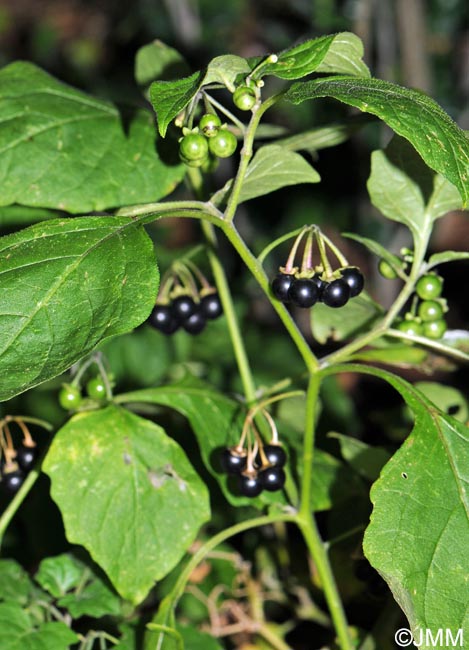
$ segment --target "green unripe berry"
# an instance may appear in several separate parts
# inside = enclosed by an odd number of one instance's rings
[[[202,161],[208,156],[208,143],[206,138],[202,135],[198,133],[189,133],[180,140],[179,147],[179,153],[181,160],[187,164],[191,161]]]
[[[101,377],[99,376],[89,380],[86,385],[86,390],[89,397],[96,400],[101,400],[105,398],[107,394],[105,385]]]
[[[256,96],[254,90],[246,86],[239,86],[235,91],[233,95],[233,102],[237,108],[244,111],[248,111],[252,109],[256,102]]]
[[[224,158],[231,156],[235,152],[237,145],[237,141],[235,135],[227,129],[220,129],[216,135],[208,140],[208,146],[211,153],[217,157]]]
[[[421,324],[417,321],[413,319],[407,319],[402,321],[398,324],[397,329],[407,334],[414,336],[423,336],[423,328]]]
[[[379,272],[384,278],[389,279],[394,279],[397,277],[397,273],[387,261],[383,259],[381,259],[379,263],[378,270]]]
[[[218,131],[221,125],[221,121],[217,114],[212,113],[208,113],[203,115],[200,119],[199,124],[199,129],[205,137],[210,138],[214,136]]]
[[[68,384],[64,384],[59,393],[58,398],[60,406],[66,410],[72,410],[77,409],[81,405],[82,401],[82,397],[80,389],[78,387]]]
[[[418,310],[418,315],[421,320],[425,322],[441,320],[443,316],[443,307],[439,302],[430,300],[425,300],[420,303]]]
[[[446,331],[447,327],[446,322],[442,319],[434,320],[423,323],[423,333],[427,338],[434,339],[441,339]]]
[[[443,283],[443,279],[435,273],[429,273],[421,277],[416,284],[416,294],[423,300],[431,300],[440,296],[442,291]]]

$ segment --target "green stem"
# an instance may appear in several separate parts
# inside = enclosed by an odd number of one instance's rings
[[[313,459],[314,452],[318,397],[321,383],[321,377],[318,372],[310,376],[306,397],[305,431],[304,434],[302,459],[303,461],[303,473],[301,487],[300,514],[308,519],[312,510],[312,500],[311,489],[312,485]]]
[[[290,314],[283,304],[276,300],[271,299],[269,281],[261,265],[248,248],[243,240],[235,228],[234,223],[228,224],[219,224],[228,239],[267,296],[273,307],[279,316],[302,357],[310,373],[316,371],[319,365],[318,361]]]
[[[259,624],[258,628],[256,632],[258,635],[268,642],[271,647],[275,650],[291,650],[290,646],[287,644],[278,636],[265,624]]]
[[[39,476],[40,472],[41,471],[33,469],[28,474],[24,482],[7,507],[3,512],[0,518],[0,545],[1,545],[5,532],[11,521],[27,495]]]

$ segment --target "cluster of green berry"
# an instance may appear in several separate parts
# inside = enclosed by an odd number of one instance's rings
[[[407,334],[415,336],[424,336],[431,339],[441,339],[448,328],[444,319],[444,314],[447,309],[445,300],[441,298],[443,283],[443,279],[435,273],[427,273],[419,278],[415,286],[417,300],[414,300],[411,311],[407,312],[404,318],[397,325],[397,329]]]
[[[0,462],[0,486],[5,494],[13,494],[17,492],[23,483],[26,477],[33,467],[37,459],[37,446],[22,418],[17,418],[8,416],[0,422],[1,457]],[[20,445],[15,446],[12,437],[9,426],[12,423],[16,423],[21,430],[23,438]]]
[[[179,156],[182,162],[191,167],[202,167],[204,171],[208,171],[212,169],[214,162],[217,158],[226,158],[231,156],[235,151],[237,147],[237,139],[233,132],[229,130],[227,126],[222,124],[220,118],[214,113],[205,113],[200,119],[198,126],[192,129],[183,126],[183,136],[179,142]]]
[[[254,423],[253,417],[259,406],[250,413],[246,419],[240,441],[236,446],[223,449],[221,455],[220,462],[222,470],[227,474],[236,476],[238,480],[237,489],[242,496],[254,498],[261,494],[263,490],[274,492],[282,489],[285,483],[286,477],[284,469],[287,459],[287,455],[284,449],[279,443],[277,430],[274,422],[268,411],[261,409],[271,428],[272,438],[269,444],[264,444],[262,439]],[[250,434],[254,435],[255,443],[251,444]],[[247,440],[247,447],[244,445]]]
[[[205,328],[207,321],[217,319],[223,312],[220,299],[216,290],[196,266],[190,262],[176,262],[173,266],[165,275],[162,281],[159,295],[155,305],[147,320],[148,324],[167,335],[173,334],[181,327],[187,332],[194,335],[199,333]]]
[[[58,397],[60,406],[66,410],[75,410],[82,406],[84,398],[81,388],[75,384],[63,384]],[[94,401],[104,401],[107,397],[107,392],[106,385],[102,377],[100,375],[87,380],[85,388],[87,397]]]
[[[291,303],[302,308],[310,308],[319,301],[330,307],[337,308],[342,307],[352,298],[357,296],[362,292],[364,285],[364,276],[356,266],[349,266],[345,258],[333,243],[315,226],[307,226],[300,232],[291,249],[287,262],[284,267],[280,267],[279,272],[270,283],[273,296],[285,304]],[[299,244],[306,234],[306,241],[300,267],[295,265]],[[331,250],[341,266],[333,271],[328,254]],[[313,242],[317,243],[320,259],[318,264],[313,264]]]

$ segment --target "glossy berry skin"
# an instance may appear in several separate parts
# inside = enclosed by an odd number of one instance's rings
[[[186,295],[182,295],[177,297],[172,301],[171,306],[171,312],[174,317],[181,322],[188,318],[197,311],[197,306],[195,302],[191,296]]]
[[[224,472],[230,474],[239,474],[245,470],[247,462],[247,458],[246,454],[239,453],[236,449],[228,448],[223,450],[221,455],[220,460],[221,465]]]
[[[20,469],[13,471],[2,474],[1,485],[4,491],[10,494],[15,494],[20,488],[24,481],[25,477],[24,472]]]
[[[280,445],[276,444],[270,444],[268,445],[264,445],[263,450],[264,454],[268,461],[271,466],[282,467],[286,464],[287,459],[287,455],[284,449]]]
[[[233,102],[237,108],[243,111],[247,111],[251,110],[254,106],[256,102],[256,96],[254,90],[246,86],[239,86],[235,91],[233,95]]]
[[[205,137],[209,138],[214,136],[218,131],[221,125],[221,121],[218,115],[211,113],[207,113],[202,116],[199,122],[199,130],[203,133]]]
[[[16,449],[16,455],[15,460],[23,471],[28,472],[34,465],[36,461],[37,457],[37,448],[22,445]]]
[[[180,321],[173,315],[171,308],[167,305],[155,305],[148,319],[148,322],[151,326],[165,334],[170,335],[177,331],[180,325]]]
[[[286,477],[284,470],[280,467],[273,466],[262,470],[259,473],[259,481],[263,489],[270,491],[277,491],[283,488],[285,483]]]
[[[197,161],[204,161],[208,154],[208,141],[202,134],[194,133],[190,133],[182,138],[179,144],[179,153],[184,162]]]
[[[423,300],[431,300],[437,298],[441,295],[443,284],[442,278],[434,273],[430,273],[421,277],[418,281],[416,285],[416,292],[419,297]]]
[[[423,336],[423,327],[418,321],[414,320],[404,320],[398,324],[397,329],[407,334],[415,336]]]
[[[69,385],[64,385],[60,391],[58,397],[59,403],[61,407],[67,410],[77,409],[81,404],[82,400],[81,392],[79,388],[75,386]]]
[[[322,279],[321,279],[319,275],[314,275],[311,279],[312,282],[317,286],[319,293],[318,297],[318,301],[322,301],[322,296],[324,289],[328,286],[328,282]]]
[[[350,289],[350,296],[351,298],[355,297],[360,294],[363,289],[364,285],[364,277],[360,270],[356,267],[349,267],[340,270],[342,278],[348,285]]]
[[[443,309],[440,303],[436,301],[425,300],[420,303],[418,310],[418,315],[422,321],[426,322],[429,321],[441,320],[443,317]]]
[[[201,299],[200,304],[200,310],[205,318],[211,320],[216,319],[222,315],[223,311],[221,302],[218,293],[214,293],[205,296]]]
[[[291,302],[297,306],[303,308],[308,308],[313,306],[318,301],[319,293],[318,287],[316,285],[312,280],[305,278],[300,278],[294,280],[288,292],[288,297]]]
[[[193,313],[186,319],[183,321],[182,326],[188,333],[195,335],[200,333],[205,327],[206,323],[206,318],[199,309]]]
[[[263,488],[257,474],[241,474],[239,477],[239,490],[240,494],[244,496],[253,498],[257,496],[261,493]]]
[[[106,396],[106,387],[101,377],[98,376],[91,379],[87,382],[86,387],[86,391],[89,397],[96,400],[103,400]]]
[[[237,141],[235,135],[227,129],[220,129],[214,136],[208,140],[208,146],[211,153],[220,158],[226,158],[232,155],[235,151],[237,147]]]
[[[337,279],[329,283],[322,292],[322,302],[330,307],[337,308],[344,306],[348,301],[350,297],[350,288],[345,279]]]
[[[432,321],[424,322],[423,325],[423,335],[431,339],[441,339],[446,331],[447,327],[446,322],[442,319]]]
[[[288,303],[290,301],[288,293],[291,286],[295,279],[293,275],[280,273],[271,281],[271,287],[273,295],[279,300],[284,303]]]

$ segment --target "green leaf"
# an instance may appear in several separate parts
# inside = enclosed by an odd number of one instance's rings
[[[445,216],[449,211],[463,209],[463,203],[460,194],[454,185],[441,175],[437,175],[434,180],[434,189],[427,207],[428,216],[433,220]]]
[[[174,79],[188,74],[189,70],[188,66],[184,58],[177,50],[157,39],[137,50],[135,62],[135,79],[139,85],[145,86],[157,79],[164,80]]]
[[[340,124],[331,124],[327,126],[319,127],[298,133],[294,135],[279,139],[277,139],[275,144],[285,149],[292,151],[304,151],[315,152],[325,148],[336,146],[346,141],[361,128],[372,120],[369,116],[359,115],[352,117]],[[258,134],[256,131],[256,138]]]
[[[362,294],[350,300],[340,310],[329,307],[321,303],[316,304],[311,311],[311,324],[313,335],[318,342],[323,344],[330,339],[337,341],[346,339],[371,325],[383,312],[382,308],[369,297],[367,293]]]
[[[207,67],[206,72],[201,85],[218,84],[225,86],[232,92],[236,89],[236,79],[242,75],[248,75],[251,69],[246,59],[235,55],[221,55],[212,60]]]
[[[184,625],[180,625],[177,629],[181,635],[185,646],[189,650],[223,650],[223,649],[218,640],[208,634],[203,632],[192,626]]]
[[[422,348],[410,346],[407,344],[392,343],[384,347],[379,347],[361,350],[350,357],[351,360],[364,361],[375,363],[381,363],[401,368],[417,368],[423,372],[428,358],[428,351]]]
[[[363,485],[354,472],[353,472],[342,462],[330,454],[319,449],[315,449],[311,487],[313,511],[321,511],[328,510],[342,502],[346,501],[355,496],[362,495],[365,493]],[[301,468],[299,465],[298,469],[300,472]]]
[[[71,616],[75,619],[85,615],[97,618],[107,615],[112,615],[117,616],[121,609],[119,597],[101,580],[94,578],[93,581],[77,592],[68,594],[59,599],[57,604],[61,607],[67,609]]]
[[[156,614],[147,626],[147,630],[144,638],[144,650],[184,650],[184,644],[180,633],[176,628],[173,599],[171,594],[163,599]]]
[[[102,410],[75,415],[56,435],[43,465],[52,482],[51,494],[61,510],[69,542],[82,544],[105,571],[119,593],[134,603],[142,602],[155,581],[166,575],[178,562],[194,539],[199,528],[209,518],[209,510],[207,489],[188,461],[180,446],[167,436],[162,428],[119,407],[110,406]]]
[[[354,34],[349,32],[344,32],[336,35],[326,55],[316,70],[318,72],[332,74],[345,74],[358,77],[370,77],[370,71],[363,61],[364,49],[362,40]]]
[[[19,605],[11,603],[0,603],[0,647],[4,650],[69,650],[70,646],[78,641],[78,636],[62,622],[50,622],[44,623],[35,629],[28,615]]]
[[[277,145],[265,145],[257,151],[247,169],[240,195],[239,203],[267,194],[283,187],[304,183],[315,183],[320,181],[319,175],[301,155],[283,148]]]
[[[315,80],[293,84],[284,97],[295,105],[307,100],[322,97],[330,97],[378,116],[398,134],[410,141],[428,166],[441,174],[457,187],[465,205],[469,198],[469,140],[464,133],[437,103],[422,93],[383,80],[360,78],[353,79],[344,77]]]
[[[107,338],[131,330],[145,320],[151,310],[158,287],[159,274],[155,262],[152,242],[142,228],[126,217],[84,217],[74,219],[54,220],[38,224],[0,239],[0,277],[2,284],[2,303],[0,309],[0,373],[2,377],[0,400],[4,400],[61,373]]]
[[[390,454],[386,449],[379,447],[371,446],[353,437],[334,432],[330,432],[327,436],[337,439],[340,445],[341,452],[343,457],[359,475],[367,480],[372,482],[377,479],[383,466],[390,459]]]
[[[11,559],[0,559],[0,601],[14,601],[22,605],[26,604],[32,588],[32,584],[27,574],[17,562]]]
[[[156,113],[159,133],[163,137],[166,135],[167,129],[170,123],[189,103],[198,91],[204,76],[204,72],[200,71],[194,73],[188,77],[171,81],[156,81],[151,84],[150,89],[150,99],[153,107]]]
[[[436,382],[418,382],[414,385],[420,391],[438,407],[441,411],[454,417],[461,422],[467,422],[469,414],[468,407],[468,402],[458,389]]]
[[[85,565],[69,554],[63,554],[55,557],[45,558],[40,564],[38,571],[35,576],[35,580],[48,592],[56,598],[63,596],[70,590],[78,586],[84,574],[87,570]]]
[[[456,261],[465,260],[469,259],[469,252],[463,251],[444,251],[444,252],[432,254],[429,259],[427,265],[427,269],[430,269],[441,264]]]
[[[385,379],[400,393],[415,416],[414,428],[406,441],[383,469],[380,478],[373,486],[371,496],[374,506],[370,524],[365,534],[364,547],[366,556],[388,583],[397,601],[404,611],[414,632],[418,629],[437,630],[441,628],[454,630],[463,629],[465,635],[469,634],[467,577],[469,573],[469,557],[467,553],[469,542],[469,503],[467,490],[469,459],[469,429],[457,420],[439,411],[424,395],[402,379],[378,369],[362,368],[363,371]]]
[[[94,98],[59,82],[31,63],[17,62],[7,66],[0,73],[0,173],[2,180],[0,205],[21,204],[31,206],[54,208],[74,213],[98,210],[137,203],[155,201],[171,192],[186,172],[181,165],[168,167],[159,159],[155,147],[154,128],[150,112],[136,111],[126,126],[117,109],[109,103]]]

